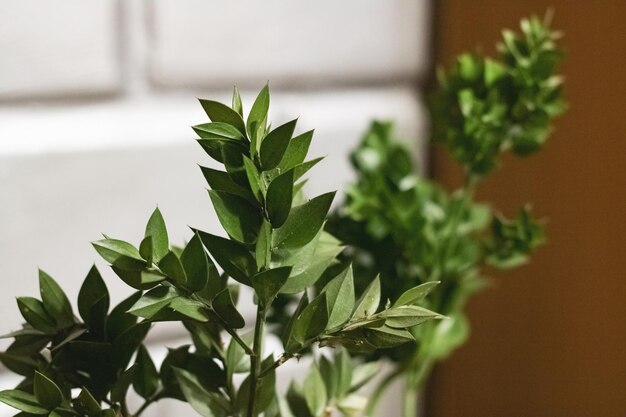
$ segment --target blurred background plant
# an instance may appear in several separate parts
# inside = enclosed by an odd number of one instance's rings
[[[370,402],[369,411],[373,415],[377,402],[389,383],[402,376],[406,386],[404,416],[413,416],[416,412],[417,396],[434,366],[466,341],[469,333],[469,324],[463,308],[469,297],[487,284],[487,268],[507,269],[517,267],[527,262],[533,250],[545,241],[541,224],[533,217],[529,206],[522,207],[512,218],[507,218],[488,205],[475,201],[475,191],[479,184],[498,167],[502,153],[509,152],[519,156],[527,156],[541,149],[551,132],[553,119],[564,111],[561,77],[555,72],[562,54],[555,43],[560,34],[550,29],[551,17],[548,13],[544,19],[533,17],[522,20],[520,33],[504,30],[497,60],[475,53],[460,54],[453,69],[439,71],[437,88],[432,97],[431,112],[433,139],[436,144],[443,145],[463,169],[464,181],[460,188],[449,192],[436,182],[419,175],[412,161],[410,150],[394,137],[392,123],[374,122],[350,157],[358,179],[349,187],[344,204],[327,223],[326,230],[348,245],[340,256],[342,263],[352,262],[358,278],[357,291],[361,291],[380,272],[383,300],[395,301],[406,289],[421,283],[436,281],[442,282],[428,297],[426,306],[447,316],[451,319],[414,328],[417,343],[386,350],[369,358],[374,360],[382,355],[396,362],[395,369],[382,381]]]

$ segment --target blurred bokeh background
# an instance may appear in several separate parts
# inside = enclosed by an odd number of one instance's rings
[[[300,115],[299,130],[317,129],[311,153],[329,156],[313,173],[309,192],[342,188],[352,177],[346,156],[372,118],[395,119],[400,134],[410,141],[423,168],[452,187],[459,181],[453,165],[442,153],[427,149],[424,97],[436,63],[450,64],[455,54],[480,46],[488,53],[504,27],[516,27],[521,17],[555,7],[554,26],[564,31],[566,88],[571,110],[557,122],[557,131],[545,151],[527,161],[508,160],[479,196],[508,212],[527,201],[534,201],[535,213],[548,219],[549,244],[540,250],[531,264],[498,281],[470,304],[473,333],[470,342],[439,369],[424,398],[426,417],[529,417],[624,416],[626,412],[626,270],[625,244],[626,184],[626,119],[622,115],[626,87],[623,71],[626,55],[626,2],[605,0],[595,2],[466,0],[321,0],[316,2],[273,0],[258,2],[215,0],[56,0],[3,0],[0,4],[0,284],[0,333],[15,329],[20,319],[13,297],[37,292],[36,267],[42,267],[63,284],[72,299],[96,255],[88,242],[99,238],[101,232],[131,240],[139,239],[148,216],[158,203],[175,241],[189,237],[187,224],[218,232],[196,163],[207,161],[194,142],[190,127],[207,119],[194,97],[209,97],[227,101],[234,83],[242,90],[245,105],[269,79],[272,92],[271,117],[275,124]],[[153,339],[155,347],[175,343],[182,333],[165,327]],[[108,279],[116,300],[126,292],[117,279]],[[13,381],[0,373],[2,389]],[[172,412],[164,404],[153,416]]]

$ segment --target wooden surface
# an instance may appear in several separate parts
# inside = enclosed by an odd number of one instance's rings
[[[555,9],[554,27],[564,30],[567,56],[562,69],[566,76],[567,96],[571,109],[557,121],[557,131],[543,152],[527,160],[507,158],[502,168],[483,186],[480,198],[492,202],[508,214],[527,201],[533,201],[536,214],[547,218],[548,244],[539,250],[532,264],[511,273],[497,275],[494,287],[477,296],[469,305],[472,327],[471,341],[437,371],[428,392],[427,417],[626,417],[626,1],[564,1],[445,0],[438,3],[436,53],[438,62],[449,64],[455,54],[481,44],[486,52],[494,53],[493,45],[503,27],[517,27],[518,19],[531,13],[543,14],[550,5]],[[457,183],[458,177],[449,161],[436,151],[431,162],[434,175],[451,185]]]

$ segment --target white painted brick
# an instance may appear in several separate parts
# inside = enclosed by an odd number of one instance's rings
[[[120,79],[118,57],[118,38],[115,24],[118,4],[117,0],[59,0],[51,1],[29,0],[1,0],[0,5],[0,99],[35,98],[52,96],[85,95],[89,96],[113,92],[119,87]]]
[[[426,0],[316,0],[265,0],[261,2],[238,0],[156,0],[152,3],[153,37],[150,52],[151,75],[154,82],[161,86],[221,85],[225,82],[243,85],[253,85],[270,80],[276,85],[295,86],[299,88],[331,84],[384,83],[417,79],[425,74],[429,66],[430,2]]]

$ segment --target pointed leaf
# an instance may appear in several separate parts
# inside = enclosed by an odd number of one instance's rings
[[[359,319],[366,318],[376,313],[380,304],[381,290],[380,279],[378,275],[368,286],[359,300],[352,316],[353,319]]]
[[[86,388],[83,388],[79,394],[72,402],[73,407],[76,411],[82,415],[91,416],[98,415],[101,410],[100,404]]]
[[[304,381],[303,386],[304,395],[306,403],[312,415],[317,416],[322,415],[325,408],[327,400],[326,389],[323,379],[316,364],[314,364],[310,369]]]
[[[128,390],[134,379],[135,372],[137,371],[137,365],[133,365],[122,373],[122,374],[115,382],[111,390],[110,398],[112,402],[116,403],[120,403],[125,402],[125,400]]]
[[[255,136],[260,124],[266,123],[270,102],[269,85],[266,84],[262,89],[255,100],[249,114],[247,121],[247,128],[250,135],[255,140],[261,140]]]
[[[270,132],[264,139],[260,147],[260,157],[261,165],[264,171],[273,169],[279,165],[286,151],[293,134],[297,122],[297,118],[280,126]]]
[[[293,339],[303,345],[321,335],[326,328],[328,320],[328,316],[326,294],[322,293],[315,298],[308,306],[306,306],[300,315],[295,321],[293,329]]]
[[[266,205],[268,216],[273,227],[274,228],[279,228],[284,224],[288,217],[291,207],[293,198],[294,178],[294,170],[290,170],[275,178],[269,185],[267,190]]]
[[[233,126],[245,136],[245,126],[241,115],[229,107],[221,103],[210,100],[199,99],[201,105],[212,122],[222,122]]]
[[[213,302],[212,306],[218,316],[225,322],[228,327],[235,329],[239,329],[245,327],[245,321],[235,306],[228,288],[218,293]]]
[[[256,242],[255,247],[255,257],[257,268],[260,270],[268,266],[271,260],[271,251],[270,253],[271,245],[271,224],[264,219],[259,231],[259,235]]]
[[[18,297],[17,300],[19,310],[26,321],[29,324],[34,328],[45,333],[56,333],[56,327],[54,319],[47,313],[42,302],[32,297]]]
[[[335,194],[331,192],[319,196],[302,205],[298,206],[292,208],[285,224],[275,231],[274,235],[273,244],[274,248],[296,248],[304,246],[313,239],[321,228],[323,224]]]
[[[340,273],[328,283],[324,290],[326,294],[328,313],[329,316],[327,325],[327,329],[332,329],[340,326],[346,322],[350,317],[355,303],[354,285],[352,267],[348,266],[345,270]]]
[[[241,197],[220,191],[209,190],[209,193],[217,216],[225,230],[232,238],[240,242],[247,243],[251,243],[255,241],[262,221],[260,210]]]
[[[29,414],[42,415],[47,415],[50,411],[39,404],[35,396],[26,392],[18,390],[5,390],[0,392],[0,401],[14,408]]]
[[[224,410],[220,409],[212,393],[205,390],[202,385],[197,376],[185,370],[178,368],[173,368],[174,372],[179,383],[182,391],[187,401],[195,411],[203,417],[214,417],[224,415]]]
[[[186,287],[189,291],[194,292],[202,290],[207,284],[209,273],[209,264],[208,257],[199,236],[198,237],[197,231],[185,248],[180,258],[184,270],[187,278]]]
[[[314,131],[310,130],[300,135],[295,137],[290,141],[283,157],[278,167],[282,173],[300,164],[305,160],[313,135]]]
[[[220,122],[215,122],[213,123],[207,123],[194,126],[192,128],[198,135],[201,138],[205,138],[209,139],[214,138],[221,138],[235,140],[241,140],[245,138],[238,129],[231,125],[226,123]]]
[[[74,317],[71,305],[66,295],[57,282],[44,271],[40,269],[39,272],[39,281],[40,291],[44,307],[49,314],[53,317],[60,326],[67,326],[74,323]]]
[[[109,308],[110,298],[108,290],[97,268],[93,265],[83,283],[79,292],[78,299],[78,308],[80,315],[87,324],[92,328],[104,326],[104,322]]]
[[[174,252],[170,251],[163,258],[159,263],[159,267],[163,273],[167,275],[172,281],[176,285],[180,287],[185,287],[187,284],[187,277],[184,269],[180,259]]]
[[[255,201],[250,191],[233,181],[228,173],[210,168],[201,166],[202,172],[210,188],[217,191],[223,191],[228,193],[237,195],[246,199],[251,202]]]
[[[141,345],[137,351],[136,364],[136,371],[133,380],[133,386],[135,390],[142,398],[146,399],[152,397],[159,387],[158,372],[145,346]]]
[[[250,277],[257,273],[255,260],[248,250],[237,242],[204,232],[198,230],[198,232],[203,243],[217,263],[221,266],[225,273],[239,282],[246,285],[251,286]]]
[[[252,282],[254,288],[257,295],[263,304],[269,305],[270,303],[279,292],[282,287],[289,277],[291,271],[291,267],[278,267],[278,268],[267,270],[260,272],[253,277]]]
[[[159,286],[152,289],[138,299],[128,311],[131,314],[148,319],[151,318],[170,304],[173,300],[179,296],[175,289],[171,287]]]
[[[241,97],[238,89],[235,85],[233,88],[232,106],[231,106],[239,115],[243,117],[243,107]]]
[[[169,308],[193,320],[201,322],[206,322],[210,319],[206,312],[206,308],[204,304],[198,301],[184,297],[178,297],[173,299],[169,306]]]
[[[139,253],[138,249],[127,242],[115,239],[104,239],[92,243],[97,252],[107,261],[112,265],[123,270],[139,270],[145,267],[146,263]]]
[[[396,301],[393,305],[395,307],[405,305],[415,304],[422,300],[431,291],[439,284],[439,281],[431,281],[417,286],[410,289],[404,292]]]
[[[259,173],[253,161],[248,157],[244,156],[243,160],[248,182],[253,194],[258,201],[262,201],[265,192],[263,184]]]
[[[298,180],[312,168],[325,158],[323,157],[319,157],[312,160],[308,161],[305,162],[295,166],[293,169],[294,169],[294,181]]]
[[[153,261],[158,262],[165,256],[169,250],[169,239],[165,223],[159,208],[157,207],[152,214],[147,223],[144,236],[150,236],[152,239]]]
[[[39,404],[45,407],[49,410],[51,410],[59,406],[63,400],[63,396],[60,389],[54,382],[44,375],[39,372],[35,372],[34,381],[34,394]]]

